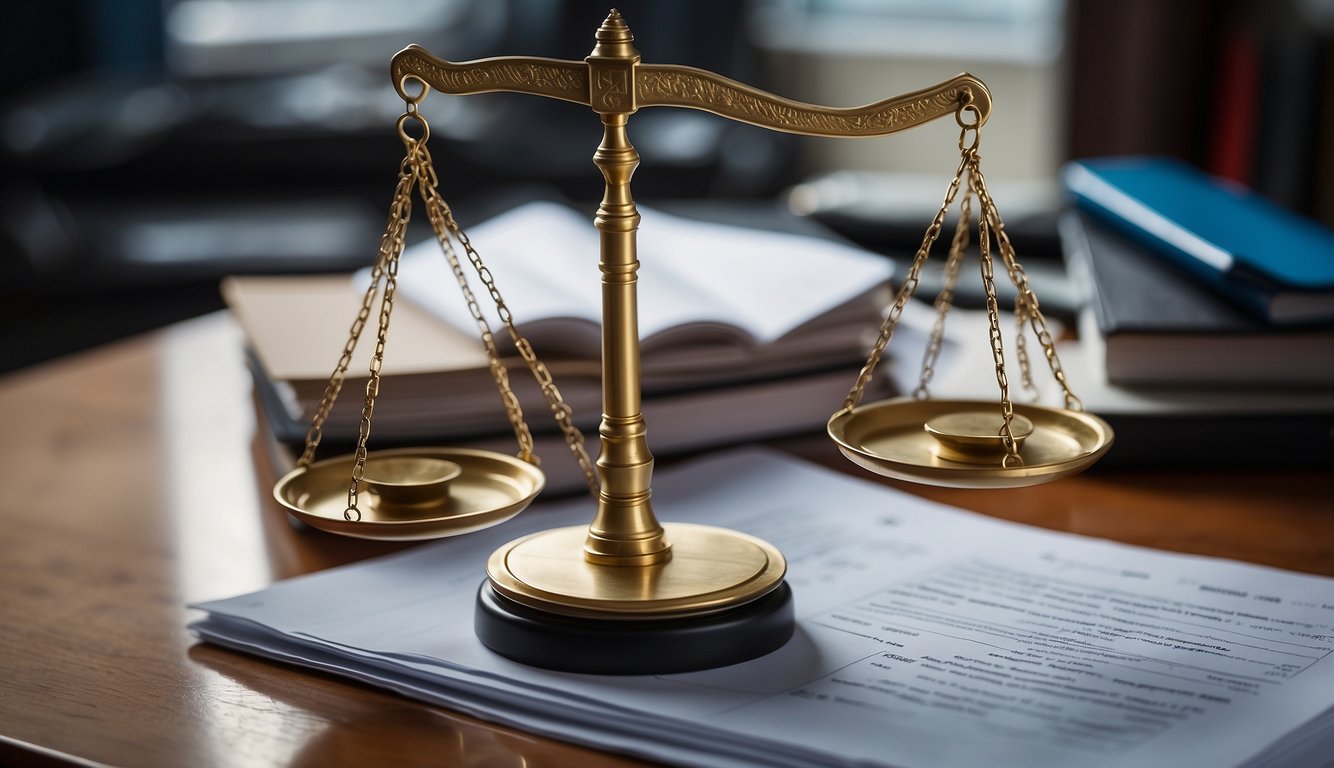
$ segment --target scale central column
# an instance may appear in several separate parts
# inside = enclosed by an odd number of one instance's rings
[[[654,461],[649,449],[641,403],[637,295],[637,270],[636,233],[640,219],[630,192],[629,182],[640,158],[626,137],[627,113],[603,114],[604,138],[593,159],[606,179],[605,194],[594,222],[600,233],[603,306],[602,344],[603,414],[599,430],[602,448],[596,464],[601,483],[596,513],[584,545],[585,558],[594,563],[609,565],[646,565],[665,561],[670,555],[670,545],[651,508],[651,475]]]
[[[651,476],[653,465],[641,405],[637,286],[638,262],[636,240],[640,217],[631,194],[630,180],[641,159],[627,138],[626,123],[635,110],[634,69],[640,59],[629,28],[614,11],[595,33],[596,45],[586,60],[589,67],[590,102],[604,124],[604,137],[592,160],[605,178],[605,191],[594,222],[600,234],[600,268],[602,275],[602,369],[603,413],[599,431],[601,448],[597,464],[601,487],[596,513],[584,542],[584,556],[589,562],[601,565],[641,566],[665,562],[671,555],[670,545],[651,508]]]

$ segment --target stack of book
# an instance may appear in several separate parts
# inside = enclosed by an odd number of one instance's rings
[[[1271,203],[1256,194],[1171,159],[1126,157],[1077,161],[1066,166],[1062,180],[1074,203],[1060,226],[1070,276],[1087,296],[1080,324],[1081,350],[1098,373],[1091,383],[1096,400],[1111,408],[1110,417],[1159,428],[1168,423],[1186,439],[1159,444],[1189,447],[1200,458],[1218,459],[1229,452],[1239,461],[1324,464],[1334,455],[1334,231]]]
[[[841,404],[878,331],[894,266],[890,260],[812,231],[814,225],[790,217],[767,229],[719,224],[644,209],[639,236],[639,308],[643,401],[651,446],[657,456],[817,429]],[[371,448],[425,444],[479,447],[513,453],[517,449],[473,319],[447,262],[433,240],[406,249],[399,268],[398,287],[373,420]],[[560,204],[534,201],[468,229],[520,330],[549,369],[594,452],[601,409],[600,282],[597,233],[589,217]],[[246,334],[258,410],[278,471],[290,467],[292,454],[299,451],[370,279],[365,271],[356,275],[231,277],[223,285],[224,298]],[[474,278],[470,284],[488,317],[553,491],[576,490],[583,482],[535,382],[515,352],[483,286]],[[356,437],[376,324],[372,314],[342,392],[325,425],[320,457],[348,451]]]

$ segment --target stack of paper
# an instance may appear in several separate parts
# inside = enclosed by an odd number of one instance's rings
[[[754,661],[710,671],[655,677],[600,677],[551,672],[515,664],[488,651],[472,636],[472,605],[488,553],[506,541],[529,531],[586,521],[592,512],[584,502],[539,507],[501,528],[286,582],[257,593],[199,605],[208,614],[192,627],[207,641],[347,676],[537,733],[678,765],[1111,766],[1273,766],[1318,764],[1334,753],[1334,580],[1224,561],[1156,552],[1011,524],[952,509],[770,453],[747,451],[705,459],[658,474],[654,504],[663,520],[719,524],[763,537],[784,550],[797,603],[798,631],[784,648]]]

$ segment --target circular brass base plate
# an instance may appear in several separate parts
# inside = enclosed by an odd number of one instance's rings
[[[935,486],[970,488],[1002,488],[1034,485],[1071,475],[1091,465],[1110,448],[1114,437],[1110,425],[1090,413],[1014,403],[1014,413],[1026,417],[1032,424],[1032,431],[1021,447],[1022,466],[1001,467],[1000,459],[989,465],[954,461],[942,456],[937,439],[923,428],[927,422],[946,414],[1001,408],[998,402],[896,399],[866,404],[834,415],[828,423],[828,432],[845,456],[863,468],[893,478]]]
[[[673,556],[665,563],[642,566],[600,565],[586,561],[582,547],[588,530],[586,525],[555,529],[518,539],[493,553],[487,567],[490,585],[501,597],[537,610],[565,616],[615,620],[620,619],[673,618],[706,614],[730,609],[762,597],[781,583],[787,566],[781,552],[764,541],[726,529],[691,524],[671,523],[664,525]]]
[[[350,521],[343,517],[355,458],[349,454],[320,461],[291,471],[275,484],[274,498],[302,522],[326,532],[358,538],[386,540],[414,540],[446,537],[479,530],[508,520],[528,506],[545,485],[542,470],[515,457],[483,450],[441,447],[401,449],[371,452],[367,460],[394,458],[420,458],[446,461],[459,465],[459,475],[449,481],[449,495],[441,495],[438,505],[410,505],[382,504],[374,493],[362,493],[357,504],[362,518]]]

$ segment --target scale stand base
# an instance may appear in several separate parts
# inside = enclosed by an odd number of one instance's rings
[[[538,667],[601,674],[662,674],[718,667],[755,658],[777,649],[793,635],[795,623],[791,590],[785,582],[786,560],[773,545],[742,533],[706,525],[669,522],[661,527],[670,544],[669,557],[643,566],[592,563],[584,548],[590,527],[572,526],[547,530],[517,539],[494,551],[487,564],[488,577],[479,594],[474,628],[482,643],[502,655]]]
[[[568,672],[622,675],[678,673],[718,667],[753,659],[778,649],[792,637],[795,625],[792,591],[786,582],[754,601],[720,612],[684,618],[625,620],[568,617],[530,608],[499,595],[485,580],[478,591],[474,630],[481,642],[496,653],[527,665]]]

